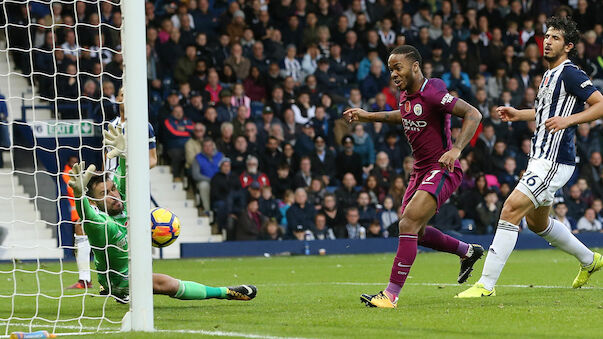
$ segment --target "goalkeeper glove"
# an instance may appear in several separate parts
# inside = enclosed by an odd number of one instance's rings
[[[103,131],[104,139],[105,144],[113,148],[112,150],[107,153],[107,157],[110,159],[117,157],[125,157],[126,149],[126,139],[124,131],[121,127],[117,128],[110,124],[107,130]]]
[[[95,164],[91,164],[86,170],[85,167],[85,163],[83,160],[82,162],[74,164],[72,168],[69,172],[70,178],[68,185],[73,189],[74,193],[74,197],[78,198],[87,192],[87,185],[96,170]]]

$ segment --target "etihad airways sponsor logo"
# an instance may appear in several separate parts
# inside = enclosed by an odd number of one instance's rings
[[[427,126],[427,122],[422,120],[411,120],[404,118],[402,120],[403,126],[405,130],[415,131],[419,131],[423,128]]]
[[[443,97],[442,96],[441,104],[444,105],[451,102],[454,98],[453,96],[448,93]]]

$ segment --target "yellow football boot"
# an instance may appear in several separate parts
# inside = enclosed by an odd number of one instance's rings
[[[254,299],[257,294],[257,288],[253,285],[238,285],[240,286],[227,287],[226,295],[228,300],[237,300],[248,301]]]
[[[572,286],[574,288],[579,288],[586,284],[593,273],[603,268],[603,257],[600,253],[594,252],[594,258],[593,263],[585,267],[580,265],[580,270],[577,276],[574,280]]]
[[[365,303],[367,307],[388,308],[397,308],[397,298],[393,301],[382,291],[374,295],[362,294],[360,298],[361,302]]]
[[[453,298],[475,298],[491,296],[495,296],[496,295],[495,288],[491,291],[490,291],[485,288],[483,283],[475,283],[473,286],[466,290],[458,294]]]

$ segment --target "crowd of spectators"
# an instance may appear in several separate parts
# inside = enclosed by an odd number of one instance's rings
[[[531,137],[536,127],[534,122],[504,123],[493,111],[498,105],[532,108],[545,66],[542,55],[547,16],[573,16],[582,34],[572,59],[588,74],[599,89],[603,86],[603,26],[597,18],[603,17],[603,2],[582,0],[443,0],[422,2],[410,0],[187,0],[146,1],[149,119],[156,131],[163,163],[169,164],[176,181],[189,181],[203,211],[212,213],[219,228],[227,231],[228,240],[384,237],[396,235],[399,210],[413,164],[411,150],[400,126],[379,124],[347,124],[340,119],[342,110],[356,106],[372,111],[397,109],[397,90],[391,85],[386,65],[389,51],[396,45],[411,44],[421,52],[424,76],[443,78],[451,93],[473,104],[485,118],[470,146],[461,155],[464,179],[460,188],[430,223],[444,230],[490,234],[495,228],[503,202],[518,182],[527,165]],[[106,122],[118,114],[114,93],[121,87],[123,64],[119,35],[122,19],[117,2],[102,1],[97,5],[77,0],[75,4],[31,2],[28,13],[24,4],[6,3],[10,40],[16,66],[28,75],[32,69],[40,96],[56,102],[60,118],[80,117]],[[600,121],[578,126],[576,134],[577,165],[575,174],[564,190],[558,192],[554,207],[555,215],[574,231],[601,231],[603,187],[603,127]],[[453,118],[452,137],[459,135],[461,121]],[[62,24],[51,30],[43,25]],[[25,52],[35,46],[32,56]],[[24,25],[31,21],[42,25]]]

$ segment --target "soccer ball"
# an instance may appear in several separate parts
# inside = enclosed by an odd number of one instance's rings
[[[180,231],[180,221],[176,215],[167,209],[158,207],[151,210],[151,220],[152,242],[152,247],[165,247],[175,242],[179,235]]]

